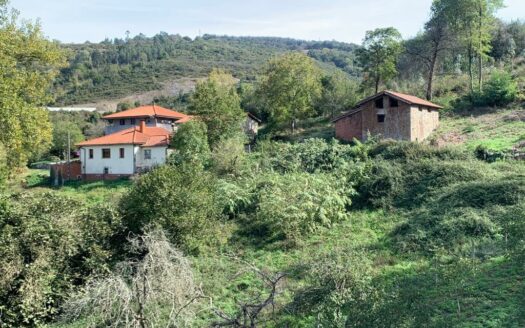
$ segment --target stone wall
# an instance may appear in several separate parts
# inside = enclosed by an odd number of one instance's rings
[[[345,117],[339,120],[335,124],[335,130],[336,138],[346,141],[350,142],[355,138],[359,140],[363,139],[362,131],[362,127],[361,112],[358,112],[350,116]]]

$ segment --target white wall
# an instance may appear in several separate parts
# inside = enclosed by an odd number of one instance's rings
[[[167,155],[167,147],[136,147],[135,152],[136,150],[136,164],[138,169],[141,170],[141,169],[145,170],[149,169],[154,166],[160,165],[166,163]],[[144,158],[144,150],[147,149],[151,150],[151,159],[148,160]]]
[[[109,174],[134,174],[134,169],[133,160],[134,150],[132,145],[114,145],[110,146],[91,146],[81,147],[80,152],[80,156],[82,167],[82,174],[104,174],[104,168],[108,166]],[[102,148],[109,148],[111,152],[111,158],[102,158]],[[120,158],[120,148],[124,148],[124,158]],[[93,149],[93,158],[89,159],[89,149]]]

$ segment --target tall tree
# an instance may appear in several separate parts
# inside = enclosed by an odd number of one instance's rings
[[[51,144],[51,127],[47,111],[42,107],[50,102],[52,98],[49,89],[51,83],[58,72],[58,68],[65,64],[65,57],[58,44],[48,41],[42,34],[39,24],[25,22],[20,24],[18,17],[18,12],[9,10],[6,0],[0,0],[0,113],[0,140],[6,148],[8,165],[12,168],[24,166],[28,159],[37,157],[45,152]]]
[[[258,91],[264,103],[270,122],[274,124],[289,122],[292,133],[294,133],[297,121],[311,116],[315,114],[314,106],[321,93],[320,70],[315,64],[312,59],[304,54],[297,52],[292,52],[277,57],[269,61],[265,71]]]
[[[245,119],[245,115],[240,106],[240,98],[236,90],[236,81],[233,76],[221,70],[213,70],[207,79],[198,83],[195,90],[190,100],[190,104],[188,108],[191,113],[197,115],[206,124],[208,133],[208,140],[211,146],[215,145],[222,137],[227,137],[237,132],[241,127],[241,123]]]
[[[433,83],[437,64],[443,52],[450,47],[452,39],[452,35],[448,26],[445,9],[443,4],[440,0],[435,0],[432,5],[431,10],[431,16],[429,20],[425,25],[424,33],[409,41],[405,45],[406,52],[417,59],[422,62],[427,72],[427,81],[426,96],[427,100],[432,100],[433,94]]]
[[[357,103],[359,84],[356,80],[350,79],[347,74],[339,70],[322,78],[322,86],[323,84],[322,96],[319,102],[319,107],[324,114],[332,118],[339,113],[350,108]]]
[[[401,34],[393,27],[387,28],[380,28],[373,31],[367,31],[361,48],[357,52],[357,57],[359,62],[362,67],[365,74],[364,82],[372,81],[374,85],[376,94],[379,90],[380,84],[386,82],[396,76],[397,72],[396,66],[398,58],[402,50],[401,39]]]
[[[471,92],[474,92],[474,82],[475,78],[474,71],[474,63],[477,58],[478,90],[481,93],[483,86],[483,64],[491,49],[491,35],[495,25],[494,13],[499,9],[503,7],[503,0],[438,0],[446,13],[448,23],[454,31],[460,38],[460,40],[466,50],[468,63],[468,68],[470,80],[470,86]]]

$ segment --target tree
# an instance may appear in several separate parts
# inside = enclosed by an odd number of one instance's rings
[[[208,139],[211,147],[222,137],[230,135],[238,131],[241,127],[241,123],[245,119],[245,115],[240,106],[240,98],[236,90],[236,82],[232,75],[220,70],[215,69],[209,75],[207,79],[198,83],[196,87],[195,91],[191,97],[188,109],[192,114],[199,116],[202,121],[206,124],[208,132]]]
[[[204,167],[210,158],[210,149],[208,144],[207,127],[201,120],[194,119],[180,126],[171,141],[171,147],[174,148],[174,152],[170,158],[170,162],[179,165],[185,163],[189,163],[193,165],[197,165]]]
[[[367,31],[361,48],[357,50],[357,57],[359,62],[362,67],[365,74],[365,82],[372,81],[374,85],[376,94],[379,90],[380,84],[388,81],[397,75],[396,65],[400,54],[402,50],[401,41],[401,34],[393,27],[388,28],[380,28],[373,31]]]
[[[0,0],[0,113],[0,140],[4,145],[7,151],[8,166],[12,168],[24,166],[28,160],[37,157],[45,152],[51,144],[51,136],[52,130],[47,111],[42,107],[52,100],[49,88],[60,67],[65,64],[65,56],[58,44],[49,41],[43,37],[39,24],[25,22],[18,23],[18,12],[9,12],[5,0]]]
[[[358,82],[349,78],[348,75],[341,71],[335,71],[334,73],[323,77],[322,82],[323,87],[322,94],[319,102],[319,106],[323,113],[331,118],[335,118],[335,115],[354,106],[358,100]]]
[[[270,60],[267,66],[258,91],[263,101],[265,109],[271,123],[275,124],[289,122],[293,134],[298,119],[303,119],[315,115],[314,106],[321,93],[320,70],[315,64],[312,59],[301,53],[297,52],[285,54]]]
[[[495,25],[494,13],[503,6],[503,0],[438,0],[444,11],[449,25],[459,37],[460,42],[466,50],[467,54],[469,76],[471,92],[474,92],[474,62],[477,56],[478,74],[478,91],[481,92],[483,88],[483,61],[487,58],[491,48],[491,35]]]
[[[448,26],[446,14],[442,1],[434,1],[431,8],[431,17],[425,25],[425,29],[424,33],[409,41],[405,45],[405,49],[407,53],[422,62],[427,72],[427,79],[426,100],[432,100],[433,96],[433,84],[436,66],[443,52],[449,48],[452,40],[452,35]]]
[[[52,153],[55,155],[60,156],[64,159],[67,158],[67,153],[68,149],[73,150],[75,144],[84,140],[84,136],[81,130],[78,125],[72,122],[63,121],[59,121],[54,123],[52,137],[53,135]]]

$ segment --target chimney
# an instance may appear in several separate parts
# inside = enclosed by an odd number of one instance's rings
[[[139,132],[144,133],[146,125],[146,124],[145,120],[141,120],[139,130]]]

